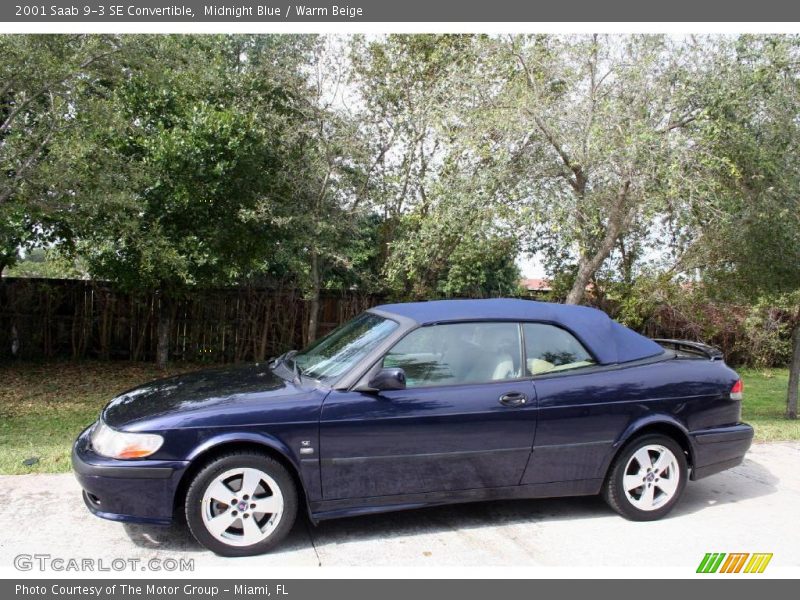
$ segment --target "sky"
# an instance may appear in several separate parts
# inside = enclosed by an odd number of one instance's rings
[[[545,278],[545,271],[540,259],[538,256],[525,253],[517,256],[516,263],[519,268],[520,272],[522,278]]]

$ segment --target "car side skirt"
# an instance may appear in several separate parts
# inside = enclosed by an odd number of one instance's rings
[[[440,492],[431,492],[415,494],[310,502],[311,511],[310,518],[315,522],[338,518],[452,504],[497,500],[547,498],[571,496],[594,495],[599,493],[603,482],[602,478],[490,488]]]

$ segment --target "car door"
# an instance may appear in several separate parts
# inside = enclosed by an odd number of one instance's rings
[[[553,324],[543,323],[524,323],[523,328],[527,372],[532,376],[537,395],[538,421],[534,449],[522,482],[528,484],[597,479],[603,476],[602,468],[616,438],[626,425],[631,405],[626,402],[631,387],[626,374],[615,371],[605,372],[596,368],[594,359],[582,343],[570,332]]]
[[[406,371],[407,389],[375,393],[333,390],[326,398],[321,414],[320,431],[321,476],[324,499],[360,498],[510,486],[518,486],[530,454],[536,423],[536,405],[532,383],[523,373],[520,325],[512,322],[471,322],[438,324],[418,328],[406,335],[381,360],[382,367],[400,367]]]

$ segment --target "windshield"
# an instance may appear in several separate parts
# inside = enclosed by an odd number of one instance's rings
[[[326,336],[316,341],[293,357],[302,374],[323,381],[331,381],[336,379],[354,366],[393,331],[398,327],[396,322],[371,313],[364,313],[336,329]]]

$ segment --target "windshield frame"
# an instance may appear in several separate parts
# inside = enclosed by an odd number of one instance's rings
[[[368,309],[342,324],[324,336],[307,345],[294,356],[279,361],[275,366],[285,369],[289,379],[294,377],[292,362],[295,360],[296,356],[318,345],[341,328],[363,315],[369,314],[393,322],[396,326],[370,350],[342,372],[329,378],[318,378],[313,373],[308,373],[299,364],[299,380],[305,379],[313,381],[319,386],[332,389],[349,389],[370,367],[375,361],[379,357],[399,339],[407,333],[408,329],[417,324],[413,320],[397,315],[374,309]]]

